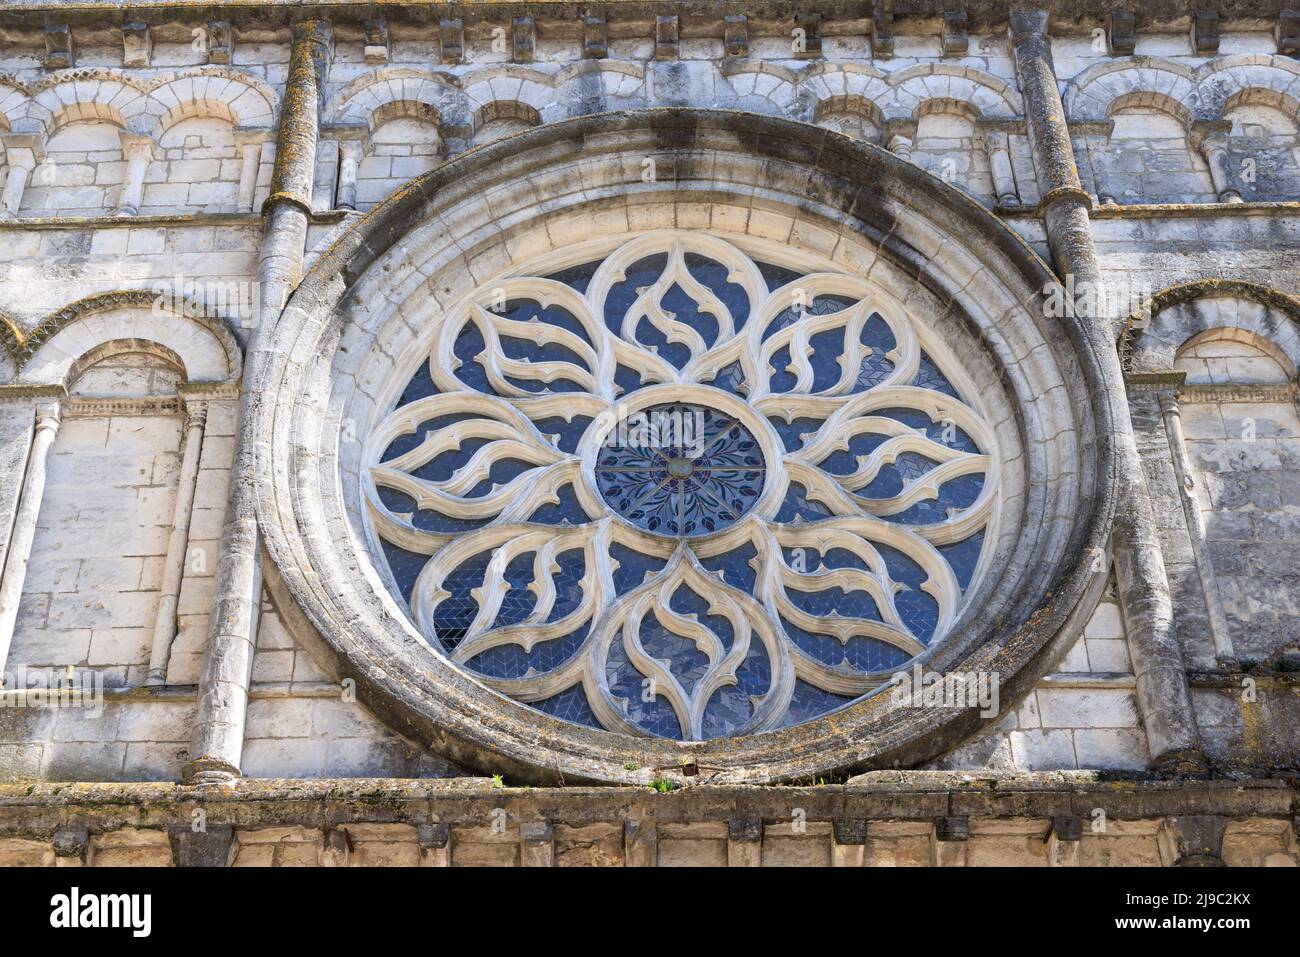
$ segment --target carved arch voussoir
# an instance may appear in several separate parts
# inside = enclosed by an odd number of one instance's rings
[[[196,323],[215,339],[224,354],[224,381],[237,381],[242,373],[243,351],[233,325],[228,318],[212,315],[212,309],[188,297],[174,301],[154,290],[138,289],[100,293],[74,301],[43,317],[28,332],[9,317],[0,315],[0,339],[11,358],[16,372],[21,374],[31,366],[43,347],[61,332],[88,318],[109,310],[134,307],[147,308],[154,314],[177,322]],[[81,352],[87,351],[103,343],[96,343]]]
[[[1195,336],[1216,329],[1237,329],[1257,336],[1285,356],[1290,375],[1295,375],[1300,366],[1300,300],[1276,289],[1245,281],[1229,279],[1204,279],[1167,288],[1148,298],[1127,318],[1117,340],[1125,372],[1136,373],[1164,372],[1172,369],[1178,351]]]

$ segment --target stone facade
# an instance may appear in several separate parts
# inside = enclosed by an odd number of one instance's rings
[[[0,864],[52,864],[1100,864],[1181,862],[1179,818],[1211,818],[1227,864],[1295,865],[1295,790],[1281,782],[1300,762],[1300,164],[1300,70],[1291,15],[1277,4],[1223,5],[1214,37],[1194,32],[1191,4],[1138,14],[1135,39],[1091,1],[1055,18],[979,0],[961,21],[855,4],[770,5],[751,17],[632,0],[592,12],[544,2],[523,17],[488,2],[454,17],[427,4],[337,5],[313,20],[278,2],[204,21],[182,8],[126,27],[93,4],[28,5],[0,25],[0,671]],[[962,360],[1000,450],[1001,524],[991,528],[984,573],[927,668],[999,674],[1003,697],[992,715],[887,708],[887,690],[815,721],[723,742],[648,740],[576,726],[489,690],[420,641],[364,500],[370,440],[429,341],[428,320],[474,293],[607,237],[699,233],[862,276]],[[178,834],[193,806],[206,806],[213,829],[201,839]],[[1097,776],[1128,779],[1137,791],[1107,790]],[[586,784],[622,784],[617,799]]]

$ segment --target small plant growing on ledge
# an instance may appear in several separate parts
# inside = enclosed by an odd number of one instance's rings
[[[665,778],[656,778],[651,782],[651,786],[657,793],[669,793],[679,788],[680,784],[673,780]]]
[[[505,785],[503,778],[501,774],[493,774],[491,780],[491,787],[495,789],[498,788],[503,788]]]

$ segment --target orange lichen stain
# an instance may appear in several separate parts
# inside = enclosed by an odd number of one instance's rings
[[[1262,736],[1262,721],[1258,701],[1248,701],[1242,700],[1241,709],[1243,720],[1243,741],[1246,752],[1252,759],[1262,760],[1264,751]]]

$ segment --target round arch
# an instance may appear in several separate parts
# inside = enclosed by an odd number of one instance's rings
[[[701,741],[640,738],[570,724],[496,693],[431,649],[385,584],[367,540],[361,493],[364,443],[341,438],[366,434],[390,410],[396,386],[428,340],[428,319],[466,301],[484,283],[596,236],[639,235],[662,228],[693,229],[756,248],[779,246],[810,269],[825,263],[856,275],[927,318],[930,334],[967,358],[970,381],[987,386],[981,400],[997,429],[1007,507],[993,547],[993,567],[941,646],[919,660],[928,670],[998,675],[1003,712],[1032,687],[1081,627],[1097,596],[1100,577],[1090,557],[1105,548],[1113,509],[1111,425],[1118,413],[1097,362],[1071,331],[1044,317],[1040,293],[1052,274],[1015,234],[966,196],[885,151],[815,127],[754,114],[673,109],[587,116],[532,130],[453,159],[377,206],[335,242],[288,302],[252,388],[264,397],[246,428],[255,448],[258,514],[271,564],[267,580],[309,646],[326,648],[364,701],[396,729],[462,763],[528,780],[642,781],[650,769],[693,761],[719,769],[719,780],[766,781],[924,762],[950,749],[994,719],[970,709],[915,709],[878,692],[829,715],[779,730]]]

